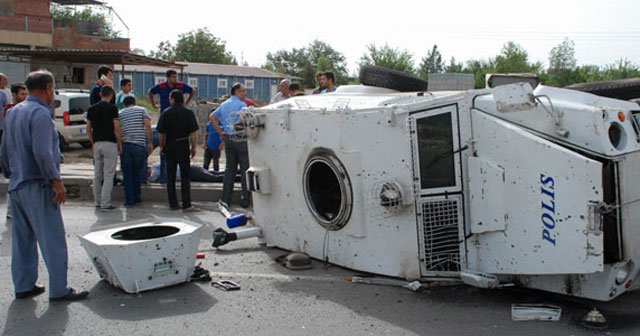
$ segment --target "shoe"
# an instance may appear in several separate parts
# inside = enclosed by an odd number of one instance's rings
[[[180,210],[181,208],[181,207],[176,205],[174,206],[175,205],[170,205],[170,210]]]
[[[242,199],[241,202],[241,207],[245,209],[249,207],[249,201],[244,199]]]
[[[39,295],[45,292],[45,288],[41,286],[34,285],[34,286],[30,291],[24,292],[15,293],[15,298],[18,299],[24,299]]]
[[[125,208],[129,208],[135,206],[135,203],[125,203],[124,206]]]
[[[50,298],[49,301],[55,302],[72,301],[76,301],[86,299],[90,292],[86,291],[78,292],[73,289],[70,289],[69,293],[67,295],[60,297],[54,298]]]
[[[95,208],[99,210],[101,207],[101,205],[97,204],[96,203]]]
[[[7,213],[6,218],[7,219],[11,220],[12,219],[12,215],[9,213]]]
[[[184,213],[188,213],[201,212],[202,210],[196,207],[192,206],[187,208],[186,208],[182,210]]]
[[[107,207],[102,207],[101,206],[100,211],[105,212],[107,212],[115,210],[116,208],[117,207],[111,205]]]

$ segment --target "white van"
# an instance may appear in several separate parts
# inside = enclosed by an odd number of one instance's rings
[[[79,143],[85,148],[90,148],[91,145],[88,138],[86,130],[86,112],[90,105],[90,95],[88,91],[68,89],[57,90],[55,94],[55,123],[59,138],[60,146],[61,150],[72,143]]]

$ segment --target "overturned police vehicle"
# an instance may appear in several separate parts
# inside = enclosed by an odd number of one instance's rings
[[[256,224],[266,244],[298,252],[347,268],[411,280],[456,277],[468,284],[488,288],[509,284],[598,300],[607,301],[637,287],[640,257],[640,108],[636,103],[519,81],[486,89],[452,92],[406,92],[364,85],[340,87],[336,93],[296,97],[259,109],[250,108],[244,112],[251,166],[246,175],[252,194]],[[383,82],[397,74],[369,67]]]

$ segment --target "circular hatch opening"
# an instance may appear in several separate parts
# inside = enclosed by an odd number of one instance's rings
[[[155,225],[153,226],[146,226],[133,228],[122,230],[112,234],[111,238],[118,240],[130,241],[137,240],[146,240],[160,238],[172,235],[180,231],[180,229],[172,226]]]
[[[320,150],[310,156],[305,166],[303,177],[304,181],[303,183],[305,200],[312,214],[319,224],[328,230],[336,231],[341,229],[348,223],[352,208],[352,194],[351,185],[346,171],[340,162],[330,151],[324,150]]]

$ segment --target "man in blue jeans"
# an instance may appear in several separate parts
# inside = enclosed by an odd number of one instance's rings
[[[53,76],[49,71],[39,70],[28,75],[25,83],[30,96],[22,103],[14,107],[6,117],[4,139],[0,147],[1,162],[5,176],[9,179],[10,208],[13,215],[11,271],[15,290],[15,299],[24,299],[44,293],[45,288],[37,285],[38,271],[38,245],[43,256],[49,275],[49,301],[69,301],[85,299],[88,295],[88,291],[78,292],[67,286],[68,258],[65,233],[60,206],[65,201],[66,191],[61,179],[59,167],[61,157],[59,149],[57,132],[51,118],[55,89]]]
[[[143,107],[135,105],[135,97],[128,96],[123,99],[124,108],[119,113],[121,136],[123,144],[123,148],[121,158],[121,168],[123,175],[123,182],[125,194],[125,207],[129,207],[141,202],[141,185],[146,179],[147,172],[146,159],[153,151],[151,128],[150,121],[151,117],[148,111]]]

